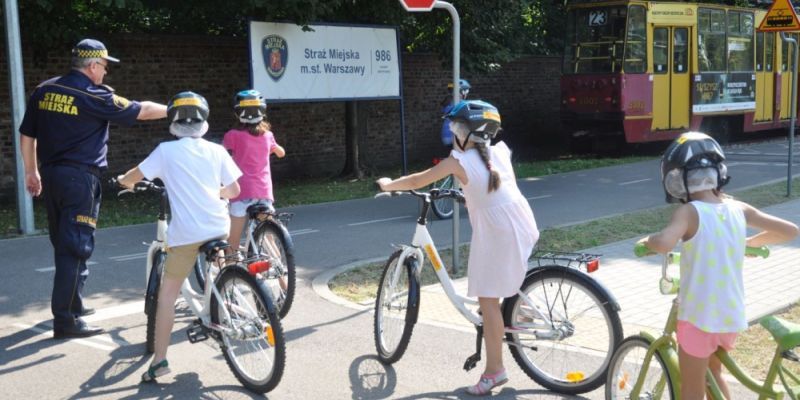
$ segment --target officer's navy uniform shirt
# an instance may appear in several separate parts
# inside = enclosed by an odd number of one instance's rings
[[[19,130],[24,135],[37,139],[37,156],[42,165],[49,165],[61,163],[78,163],[103,168],[107,167],[106,153],[109,134],[109,121],[123,125],[131,125],[135,123],[142,105],[136,101],[130,101],[113,93],[113,89],[105,85],[97,86],[82,72],[72,69],[68,74],[45,81],[35,89],[28,102],[26,112]]]

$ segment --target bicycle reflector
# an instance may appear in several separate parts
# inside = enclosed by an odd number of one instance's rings
[[[595,259],[588,262],[587,263],[587,272],[590,273],[597,271],[599,268],[599,259]]]
[[[271,266],[269,262],[270,261],[262,260],[251,263],[247,266],[247,269],[250,274],[254,276],[260,273],[265,272],[269,270]]]
[[[568,372],[566,375],[566,380],[573,383],[580,382],[584,380],[585,376],[583,372],[577,371],[573,371],[575,372]]]

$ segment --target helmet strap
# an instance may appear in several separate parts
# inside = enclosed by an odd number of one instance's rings
[[[469,136],[469,133],[466,139],[465,137],[465,139],[463,143],[458,137],[459,136],[454,134],[453,137],[455,140],[456,145],[457,145],[462,152],[465,150],[466,144],[468,140]]]
[[[684,168],[682,173],[682,177],[684,186],[684,189],[686,194],[686,198],[680,200],[684,203],[687,203],[691,201],[688,183],[688,171]]]

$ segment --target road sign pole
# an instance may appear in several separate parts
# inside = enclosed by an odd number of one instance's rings
[[[453,24],[453,52],[452,71],[453,77],[452,104],[455,105],[460,101],[460,88],[459,84],[460,76],[460,18],[457,11],[453,5],[447,2],[437,0],[434,4],[434,8],[441,8],[446,10],[450,13]],[[454,274],[459,268],[459,256],[460,206],[458,202],[453,201],[453,239],[452,262]],[[458,180],[453,177],[453,189],[459,189],[459,185]]]
[[[790,121],[788,154],[787,169],[787,197],[791,197],[792,193],[792,185],[793,149],[797,110],[797,86],[798,64],[798,43],[796,38],[787,36],[783,31],[782,34],[782,38],[783,40],[792,44],[794,53],[793,62],[793,70],[792,81]]]

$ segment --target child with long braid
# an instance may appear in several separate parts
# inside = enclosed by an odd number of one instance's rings
[[[393,180],[385,177],[377,181],[382,191],[406,190],[420,188],[451,174],[457,178],[463,188],[472,229],[471,247],[468,262],[468,296],[478,298],[482,315],[487,361],[485,369],[478,383],[466,389],[469,394],[484,395],[491,393],[491,389],[508,381],[502,358],[502,340],[504,329],[499,300],[516,294],[524,279],[528,266],[528,259],[539,235],[533,212],[527,200],[518,189],[511,161],[511,150],[502,142],[490,146],[490,141],[500,130],[500,115],[495,107],[483,101],[461,101],[445,116],[454,134],[453,150],[449,157],[427,170]]]

